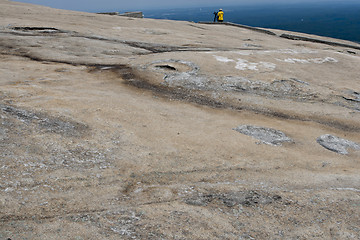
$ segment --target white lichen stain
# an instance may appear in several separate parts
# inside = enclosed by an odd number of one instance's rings
[[[267,62],[258,62],[260,63],[250,62],[249,61],[242,59],[238,59],[236,64],[235,68],[239,70],[249,70],[258,71],[260,67],[262,69],[273,70],[276,68],[276,64],[271,63]]]
[[[289,63],[297,63],[306,64],[313,63],[320,64],[324,63],[329,62],[335,63],[339,61],[335,59],[330,57],[325,57],[327,58],[320,58],[302,59],[293,58],[279,59],[275,59],[278,61]]]
[[[229,62],[233,62],[235,61],[226,57],[218,56],[214,55],[214,57],[215,57],[217,61],[221,62],[225,62],[225,63]]]
[[[257,72],[258,68],[257,69],[258,64],[257,63],[253,63],[249,62],[246,60],[242,59],[238,59],[237,63],[236,64],[235,68],[239,70],[256,70]]]
[[[276,68],[276,64],[268,62],[260,62],[260,66],[261,64],[264,68],[268,69],[273,70]]]
[[[276,68],[276,64],[268,62],[257,62],[259,63],[254,62],[250,62],[244,59],[238,58],[236,62],[235,68],[239,70],[247,70],[258,71],[260,67],[260,69],[273,70]],[[221,56],[213,55],[217,61],[224,63],[233,62],[235,62],[235,60],[231,59]]]
[[[287,54],[293,55],[302,54],[314,54],[319,52],[314,50],[303,48],[305,49],[284,49],[272,50],[258,51],[259,54],[272,54],[276,53]]]

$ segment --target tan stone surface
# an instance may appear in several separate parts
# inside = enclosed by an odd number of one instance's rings
[[[44,7],[1,0],[0,5],[0,201],[0,239],[25,239],[360,239],[360,151],[352,148],[346,156],[327,150],[315,142],[320,135],[329,134],[360,144],[360,61],[360,50],[279,38],[283,31],[275,30],[276,36],[230,26],[197,24],[188,22],[129,18],[59,10]],[[280,130],[293,140],[276,147],[233,130],[240,125],[252,125]],[[320,38],[355,45],[359,45],[335,39]]]

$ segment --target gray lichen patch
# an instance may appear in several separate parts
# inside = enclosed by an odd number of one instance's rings
[[[346,155],[348,154],[348,150],[349,148],[355,150],[360,150],[360,145],[354,142],[344,139],[328,134],[325,134],[317,138],[317,141],[320,145],[329,150],[340,154]]]
[[[281,143],[286,142],[292,142],[293,140],[285,135],[286,134],[278,130],[270,128],[260,127],[249,125],[241,125],[236,128],[232,129],[246,135],[251,136],[259,140],[263,143],[270,145],[279,146],[281,146]]]
[[[207,206],[211,203],[214,203],[216,205],[224,205],[230,208],[239,205],[247,206],[264,205],[273,203],[282,199],[282,197],[278,195],[270,195],[262,192],[254,191],[239,191],[241,192],[217,193],[195,193],[191,196],[189,198],[185,199],[185,203],[190,205],[197,206]]]
[[[318,98],[317,94],[310,89],[309,84],[303,81],[294,78],[281,80],[275,80],[270,83],[265,82],[261,81],[254,81],[246,78],[235,76],[226,76],[222,82],[221,89],[225,91],[231,91],[238,92],[242,94],[250,94],[272,98],[279,99],[292,99],[296,101],[300,101],[311,100]]]
[[[275,80],[270,83],[252,80],[242,76],[218,76],[205,74],[200,71],[200,67],[195,63],[188,61],[176,59],[165,59],[154,61],[144,66],[143,69],[151,70],[152,72],[163,73],[164,84],[172,88],[181,87],[191,90],[211,91],[212,92],[230,94],[230,93],[255,95],[267,97],[275,99],[292,99],[296,101],[305,101],[318,99],[318,94],[311,90],[308,83],[294,78],[279,80]]]
[[[45,130],[46,132],[50,132],[70,137],[78,137],[84,133],[88,130],[88,126],[82,123],[76,122],[72,120],[61,117],[55,117],[42,113],[37,113],[33,112],[23,109],[21,109],[11,106],[0,104],[0,112],[1,116],[5,117],[6,115],[14,117],[25,124],[29,124],[32,123],[36,125],[41,129]]]

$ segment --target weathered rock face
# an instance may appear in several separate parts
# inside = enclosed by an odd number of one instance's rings
[[[359,239],[360,167],[360,118],[359,45],[350,42],[276,30],[257,31],[251,28],[220,24],[209,25],[186,22],[128,18],[59,10],[32,5],[0,0],[0,239],[25,239]],[[224,37],[220,40],[216,37],[220,32]]]

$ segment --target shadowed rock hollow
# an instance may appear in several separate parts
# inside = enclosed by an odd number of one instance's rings
[[[265,31],[225,24],[199,24],[188,22],[130,18],[60,10],[33,5],[0,0],[0,239],[13,239],[360,239],[360,146],[360,84],[359,79],[360,53],[358,44],[340,40],[270,29]],[[223,36],[221,42],[217,37],[220,32]]]

